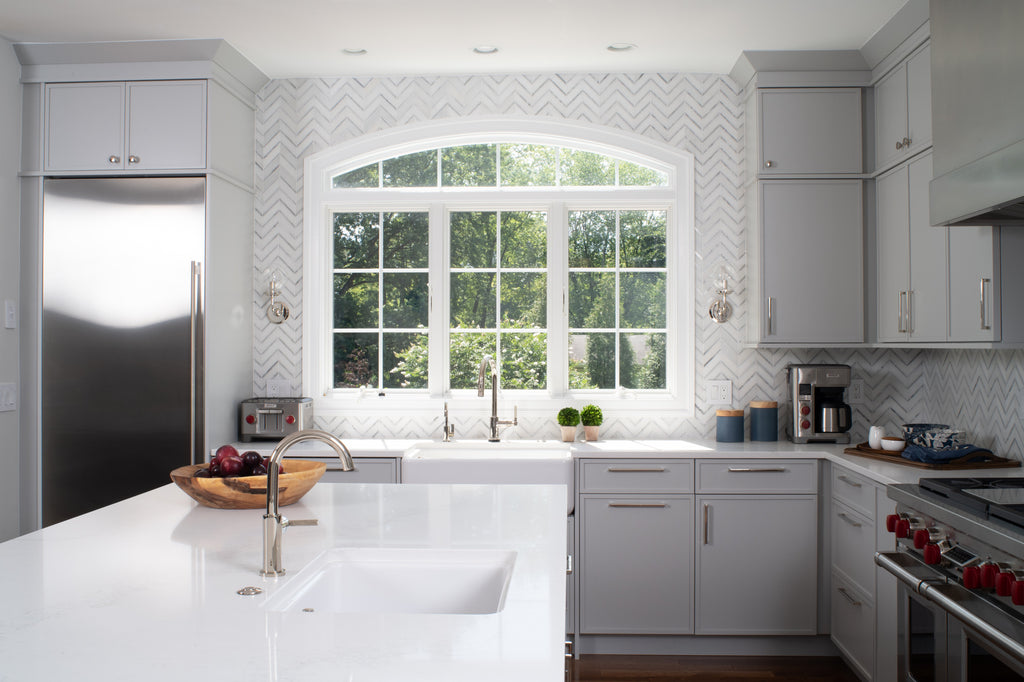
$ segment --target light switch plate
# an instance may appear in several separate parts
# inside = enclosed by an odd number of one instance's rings
[[[17,393],[16,384],[12,383],[0,383],[0,411],[13,411],[17,409]]]
[[[16,303],[12,300],[8,299],[4,301],[4,327],[8,329],[15,329],[17,325]]]
[[[860,379],[851,380],[848,392],[848,397],[850,405],[863,404],[864,402],[864,381]]]
[[[707,399],[707,403],[710,405],[732,404],[732,384],[730,380],[720,380],[716,381],[706,381]]]

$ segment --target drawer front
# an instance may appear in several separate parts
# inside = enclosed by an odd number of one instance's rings
[[[663,459],[629,459],[627,460],[582,460],[579,468],[580,476],[579,486],[582,493],[597,492],[680,493],[688,493],[694,490],[693,460]]]
[[[857,512],[837,501],[832,502],[830,521],[833,566],[847,575],[862,590],[868,594],[874,594],[875,566],[874,562],[875,542],[875,530],[872,522]]]
[[[696,464],[697,470],[697,490],[703,493],[761,493],[816,494],[818,489],[817,460],[760,460],[698,460]]]
[[[327,461],[327,470],[320,482],[361,483],[398,483],[398,467],[396,458],[354,458],[355,470],[346,472],[337,467],[341,464],[336,460]]]
[[[858,673],[861,678],[871,680],[874,669],[874,650],[875,636],[874,607],[873,603],[839,575],[833,572],[832,577],[831,610],[831,638],[846,660]]]
[[[837,465],[832,465],[831,488],[834,499],[840,500],[849,506],[869,517],[873,515],[875,508],[875,485],[867,479]]]

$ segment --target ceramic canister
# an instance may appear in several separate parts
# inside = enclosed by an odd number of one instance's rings
[[[778,405],[776,401],[751,401],[750,406],[750,440],[755,441],[778,441]]]
[[[719,442],[744,442],[744,410],[720,409],[716,411],[716,440]]]

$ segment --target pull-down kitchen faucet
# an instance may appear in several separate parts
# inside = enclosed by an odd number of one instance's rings
[[[489,422],[489,433],[488,442],[500,442],[499,425],[514,426],[518,424],[517,413],[517,406],[514,406],[514,416],[512,420],[499,420],[497,413],[497,376],[495,364],[491,356],[485,355],[480,363],[478,379],[478,397],[483,397],[485,393],[485,372],[489,364],[491,372],[491,389],[492,399],[491,404],[492,410]]]
[[[260,571],[260,575],[267,577],[282,575],[286,572],[281,565],[281,547],[284,528],[291,525],[317,525],[316,519],[291,521],[281,516],[279,509],[279,474],[280,462],[285,452],[293,445],[309,440],[318,440],[330,446],[340,458],[342,471],[352,471],[355,467],[349,450],[337,437],[320,430],[302,430],[291,434],[282,439],[273,452],[268,463],[267,500],[266,512],[263,518],[263,567]]]

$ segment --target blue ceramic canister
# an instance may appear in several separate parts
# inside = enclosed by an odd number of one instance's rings
[[[776,401],[750,401],[750,441],[778,441],[778,405]]]
[[[742,409],[738,410],[728,409],[720,409],[716,411],[716,440],[719,442],[744,442],[744,412]]]

